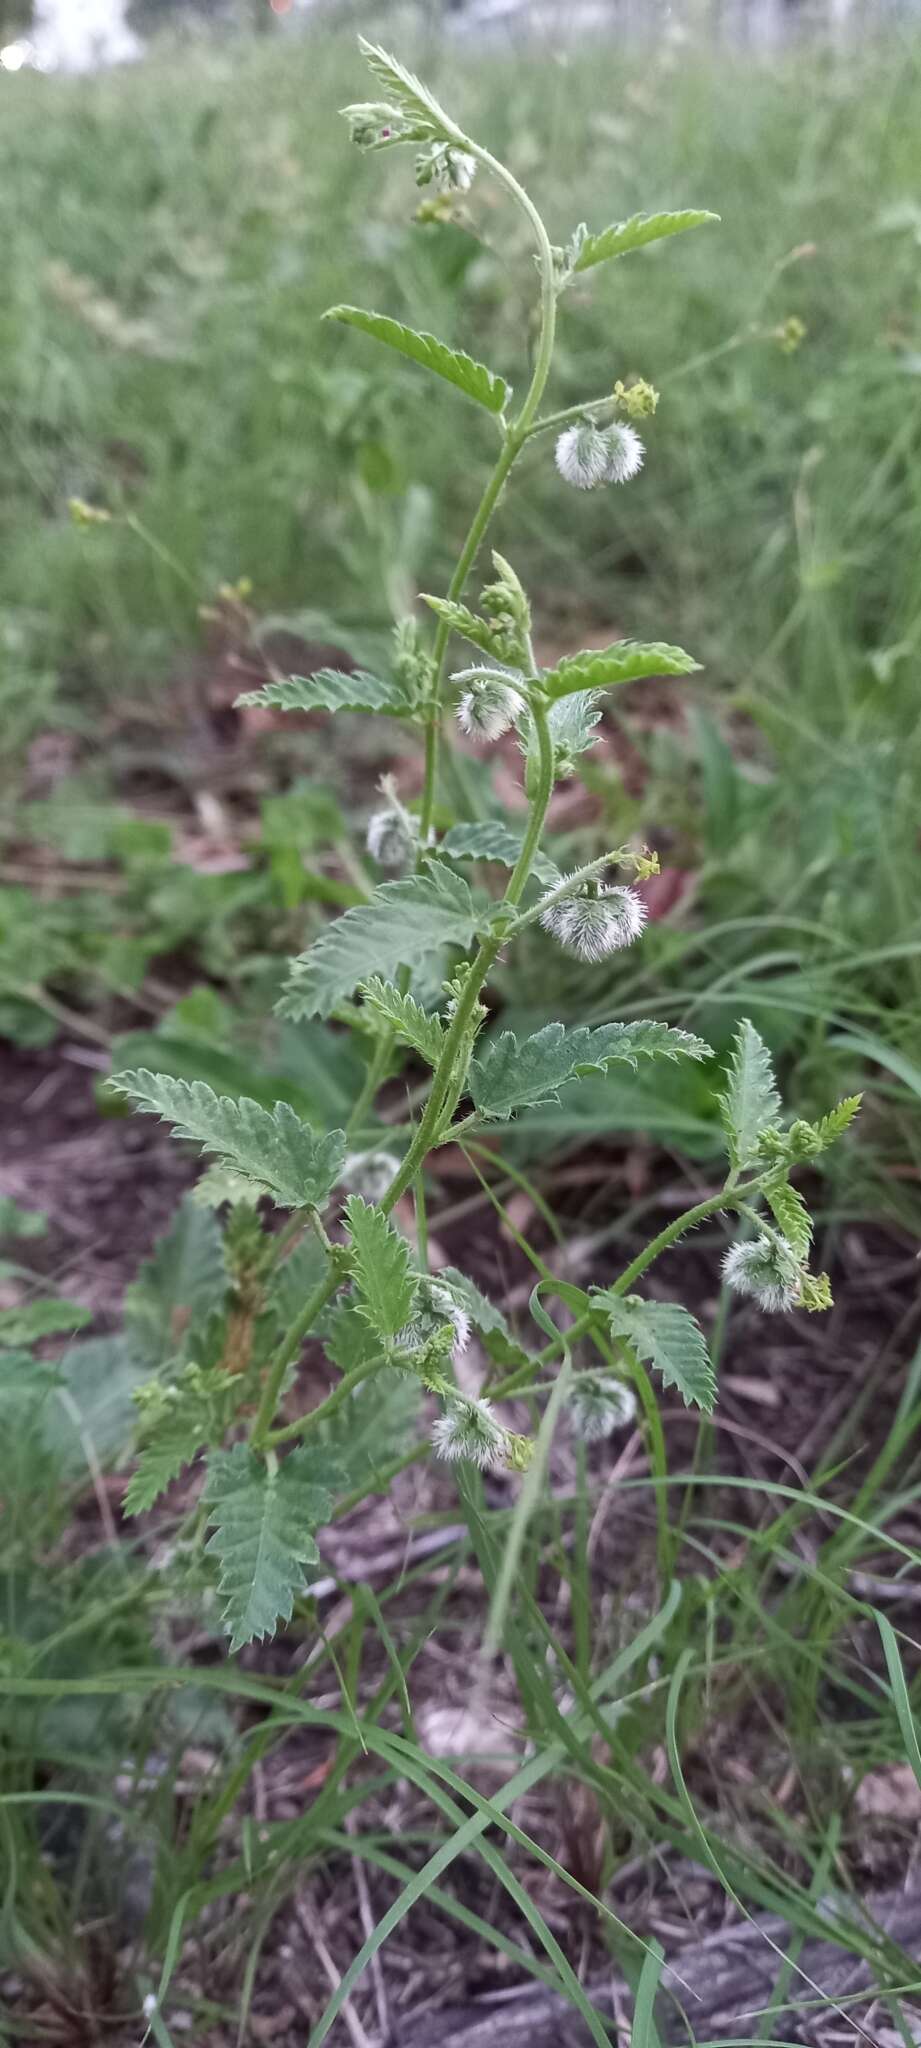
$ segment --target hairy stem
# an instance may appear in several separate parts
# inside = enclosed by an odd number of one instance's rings
[[[427,1104],[413,1141],[381,1204],[387,1214],[416,1174],[439,1135],[444,1122],[445,1104],[455,1089],[458,1096],[467,1074],[457,1077],[456,1067],[485,978],[504,942],[503,935],[483,939],[468,970],[433,1078]],[[524,889],[541,836],[552,791],[554,756],[548,720],[543,706],[536,700],[532,707],[539,745],[539,783],[532,803],[522,849],[502,902],[515,908]]]
[[[483,164],[511,195],[531,225],[537,246],[541,277],[540,328],[537,353],[529,388],[517,419],[506,428],[502,448],[469,528],[447,595],[451,602],[460,601],[471,569],[508,476],[527,437],[549,376],[555,338],[556,294],[552,250],[544,223],[529,197],[510,171],[480,145],[465,137],[463,147]],[[432,822],[436,794],[441,712],[441,697],[450,626],[440,619],[433,648],[434,673],[425,744],[425,776],[420,811],[420,843],[425,845]]]
[[[737,1207],[760,1189],[761,1180],[754,1180],[737,1190],[723,1189],[680,1215],[651,1241],[613,1285],[612,1292],[623,1296],[662,1252],[666,1250],[686,1232],[719,1211]],[[595,1321],[604,1315],[604,1310],[593,1303],[577,1318],[575,1323],[530,1358],[527,1365],[516,1368],[508,1379],[492,1390],[492,1398],[506,1398],[527,1388],[537,1373],[562,1350],[590,1332]]]
[[[536,696],[531,702],[531,710],[538,746],[538,781],[521,850],[505,892],[503,903],[517,907],[530,874],[534,857],[538,849],[553,789],[554,775],[554,750],[546,708]]]
[[[617,406],[617,400],[611,393],[602,397],[564,408],[536,419],[528,430],[529,437],[533,437],[544,432],[554,430],[583,418],[605,408],[611,408]]]

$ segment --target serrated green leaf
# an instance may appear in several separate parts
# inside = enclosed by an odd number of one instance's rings
[[[0,1346],[9,1347],[31,1344],[51,1335],[73,1332],[86,1326],[92,1319],[91,1311],[82,1305],[62,1298],[42,1297],[17,1307],[0,1310]]]
[[[437,1278],[448,1283],[467,1311],[474,1326],[485,1335],[497,1334],[507,1339],[511,1337],[507,1320],[501,1310],[481,1291],[473,1280],[456,1268],[450,1266],[438,1270]]]
[[[575,691],[604,689],[647,677],[689,674],[698,671],[701,665],[680,648],[663,643],[645,644],[623,641],[602,650],[586,650],[564,658],[552,669],[542,673],[541,683],[549,698],[554,701]]]
[[[415,330],[387,316],[349,305],[338,305],[328,310],[323,318],[355,327],[434,373],[466,394],[494,415],[502,414],[513,395],[505,380],[465,353],[454,349],[427,332]]]
[[[764,1186],[765,1198],[780,1231],[791,1246],[799,1259],[806,1260],[812,1240],[812,1222],[803,1196],[783,1177]]]
[[[327,1314],[319,1326],[318,1333],[322,1338],[326,1356],[345,1376],[359,1366],[375,1364],[381,1357],[381,1342],[356,1304],[356,1297],[353,1291]]]
[[[861,1106],[862,1096],[859,1094],[843,1099],[829,1112],[812,1125],[811,1129],[817,1153],[824,1151],[840,1137],[856,1116]]]
[[[510,868],[515,866],[521,851],[524,836],[515,832],[501,820],[493,819],[477,823],[463,823],[451,827],[441,843],[440,851],[456,860],[466,859],[496,862]],[[545,855],[539,853],[534,856],[532,868],[538,879],[548,887],[556,886],[562,878],[557,865]]]
[[[574,272],[578,273],[661,239],[719,220],[720,216],[707,210],[685,209],[651,215],[640,213],[621,223],[614,224],[595,234],[588,234],[581,242],[573,266]]]
[[[693,1316],[679,1304],[641,1300],[633,1296],[622,1297],[605,1290],[592,1293],[593,1306],[602,1307],[607,1315],[613,1335],[631,1346],[642,1363],[648,1363],[661,1373],[664,1385],[677,1387],[687,1405],[696,1405],[709,1414],[713,1409],[716,1393],[716,1380],[703,1334]]]
[[[600,692],[590,690],[573,692],[556,700],[549,708],[548,721],[556,755],[576,757],[595,743],[595,730],[603,716]]]
[[[433,1068],[439,1063],[446,1033],[439,1017],[423,1008],[410,996],[401,992],[394,984],[374,975],[360,985],[359,994],[375,1014],[393,1028],[398,1039],[412,1047]]]
[[[421,598],[439,618],[447,624],[451,630],[469,641],[481,651],[489,654],[498,660],[502,659],[497,640],[495,628],[491,622],[481,618],[466,606],[452,600],[421,592]]]
[[[308,952],[292,962],[292,975],[280,1012],[293,1020],[317,1015],[327,1016],[362,983],[374,975],[391,976],[398,965],[414,968],[449,944],[466,951],[473,942],[477,921],[473,900],[466,882],[443,863],[430,862],[422,874],[380,886],[367,904],[348,911],[324,929]]]
[[[556,1096],[559,1089],[580,1075],[606,1070],[613,1062],[625,1062],[635,1070],[641,1057],[689,1058],[699,1060],[712,1056],[710,1047],[692,1035],[649,1019],[623,1024],[568,1028],[555,1021],[521,1043],[511,1031],[502,1033],[490,1042],[481,1056],[470,1063],[469,1092],[480,1114],[505,1119],[518,1109]]]
[[[743,1170],[757,1155],[759,1134],[778,1125],[781,1106],[768,1049],[750,1021],[746,1019],[739,1024],[732,1054],[728,1065],[726,1091],[718,1099],[723,1123],[727,1136],[730,1160],[734,1170]]]
[[[323,1206],[340,1175],[347,1144],[342,1130],[319,1136],[283,1101],[270,1112],[248,1097],[234,1098],[216,1095],[206,1082],[189,1083],[143,1070],[119,1074],[110,1085],[128,1095],[142,1110],[154,1113],[173,1125],[176,1135],[198,1144],[251,1183],[254,1195],[267,1194],[280,1207]]]
[[[395,1337],[408,1321],[416,1288],[410,1248],[406,1240],[380,1209],[369,1206],[359,1195],[351,1195],[345,1207],[345,1216],[351,1234],[353,1261],[352,1270],[359,1297],[357,1307],[384,1343]]]
[[[163,1405],[149,1424],[142,1420],[143,1437],[136,1467],[124,1495],[123,1508],[128,1517],[148,1510],[176,1477],[207,1445],[220,1442],[240,1396],[239,1382],[219,1368],[202,1369],[194,1365],[181,1374],[173,1387],[163,1390]]]
[[[464,139],[434,96],[421,80],[384,49],[359,35],[359,48],[372,73],[384,87],[402,113],[411,119],[425,123],[446,139],[460,141]]]
[[[327,1487],[339,1485],[341,1475],[324,1462],[325,1454],[304,1445],[272,1470],[244,1443],[210,1455],[204,1495],[213,1532],[206,1551],[220,1559],[220,1592],[225,1596],[224,1623],[234,1652],[254,1638],[273,1634],[277,1621],[290,1619],[295,1597],[305,1589],[304,1564],[317,1564],[319,1555],[312,1531],[329,1519],[333,1502]]]
[[[288,711],[367,712],[403,717],[408,716],[412,708],[409,698],[396,681],[386,681],[360,669],[350,674],[326,667],[308,677],[294,676],[269,682],[257,690],[244,693],[235,700],[236,707],[270,707]]]
[[[222,1234],[215,1217],[189,1196],[182,1201],[168,1228],[126,1292],[124,1310],[126,1338],[134,1355],[143,1361],[151,1373],[184,1351],[209,1316],[223,1309],[229,1284]]]

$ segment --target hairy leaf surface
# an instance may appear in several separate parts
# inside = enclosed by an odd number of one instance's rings
[[[244,693],[235,700],[237,707],[270,707],[284,710],[306,712],[321,710],[333,713],[340,711],[377,713],[406,717],[412,708],[406,694],[397,682],[384,680],[361,669],[348,673],[325,667],[308,677],[294,676],[267,683],[259,689]]]
[[[604,1307],[613,1335],[629,1344],[641,1362],[650,1364],[661,1373],[665,1385],[677,1388],[687,1405],[696,1405],[709,1414],[713,1409],[716,1393],[716,1380],[703,1333],[693,1316],[679,1304],[641,1300],[635,1296],[621,1297],[607,1291],[599,1291],[591,1296],[593,1305]]]
[[[780,1178],[764,1187],[765,1197],[778,1228],[801,1260],[808,1256],[812,1238],[812,1223],[804,1197],[785,1179]]]
[[[142,1109],[156,1114],[173,1125],[176,1135],[196,1142],[250,1182],[255,1193],[268,1194],[279,1207],[323,1206],[342,1169],[346,1141],[342,1130],[319,1136],[284,1102],[270,1112],[246,1096],[237,1100],[216,1094],[205,1082],[189,1083],[143,1070],[120,1074],[110,1085],[127,1094]]]
[[[0,1310],[0,1346],[9,1347],[32,1344],[48,1336],[76,1331],[92,1320],[91,1311],[82,1305],[63,1298],[41,1297],[14,1307]]]
[[[550,699],[555,700],[575,691],[603,689],[653,676],[682,675],[698,671],[701,665],[680,648],[664,643],[641,644],[623,640],[603,650],[586,650],[564,658],[552,669],[542,674],[541,682]]]
[[[349,305],[338,305],[328,310],[324,318],[353,326],[419,364],[459,389],[496,416],[504,411],[512,395],[505,380],[465,353],[454,349],[429,333],[415,330],[389,317]]]
[[[129,1517],[148,1510],[171,1482],[207,1446],[221,1440],[239,1396],[239,1387],[225,1371],[214,1367],[204,1370],[194,1365],[186,1370],[171,1388],[164,1390],[162,1407],[149,1424],[141,1423],[144,1438],[135,1470],[126,1489],[123,1506]]]
[[[523,836],[497,818],[477,823],[461,823],[450,828],[441,844],[441,851],[456,860],[467,859],[498,863],[510,868],[515,866],[521,851]],[[561,879],[560,869],[545,855],[537,853],[532,861],[532,872],[548,887],[554,887]]]
[[[444,1043],[445,1033],[440,1017],[424,1009],[413,997],[402,993],[394,984],[374,975],[360,985],[360,994],[377,1016],[393,1027],[398,1038],[413,1048],[432,1068],[437,1065]]]
[[[329,1488],[339,1485],[341,1476],[326,1452],[303,1446],[272,1470],[243,1442],[210,1456],[204,1497],[210,1509],[209,1521],[214,1532],[206,1549],[220,1560],[220,1589],[225,1599],[223,1619],[234,1652],[254,1638],[272,1634],[278,1621],[290,1620],[295,1596],[305,1589],[303,1566],[320,1561],[313,1531],[328,1519],[333,1505]]]
[[[393,102],[407,118],[427,124],[439,135],[450,140],[462,140],[454,124],[429,89],[419,78],[382,47],[359,35],[359,48],[370,70],[390,96]]]
[[[645,1020],[627,1023],[568,1028],[555,1021],[522,1042],[510,1031],[501,1033],[471,1065],[468,1090],[480,1114],[505,1119],[518,1109],[555,1096],[560,1088],[578,1076],[605,1069],[614,1062],[625,1062],[635,1070],[640,1058],[664,1057],[673,1061],[683,1057],[699,1060],[709,1057],[712,1050],[700,1039],[656,1021]]]
[[[383,1342],[393,1339],[408,1321],[416,1288],[409,1244],[381,1210],[369,1205],[358,1195],[351,1195],[346,1205],[345,1213],[352,1240],[353,1273],[359,1298],[358,1307]]]
[[[316,1015],[327,1016],[362,983],[374,975],[391,976],[399,965],[414,967],[449,944],[465,950],[473,943],[477,915],[467,883],[443,863],[430,862],[423,874],[381,885],[367,904],[351,909],[325,928],[308,951],[292,963],[292,975],[280,1010],[292,1020]]]
[[[718,1098],[732,1166],[739,1172],[754,1161],[757,1155],[759,1135],[765,1130],[776,1127],[779,1121],[781,1105],[768,1049],[750,1021],[745,1019],[739,1025],[732,1054],[727,1069],[726,1091]]]
[[[620,223],[613,224],[598,233],[585,235],[581,240],[573,265],[574,272],[578,273],[661,239],[719,220],[719,216],[713,212],[697,209],[683,209],[676,211],[665,211],[650,215],[639,213]]]

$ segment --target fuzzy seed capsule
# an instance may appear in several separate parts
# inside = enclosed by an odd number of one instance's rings
[[[638,894],[627,886],[603,887],[591,895],[575,895],[552,904],[542,913],[541,924],[565,949],[580,960],[594,962],[632,943],[642,933],[647,917],[646,905]]]
[[[435,1421],[432,1430],[432,1442],[438,1454],[449,1462],[466,1459],[482,1468],[502,1462],[506,1451],[507,1433],[497,1421],[489,1401],[451,1395],[447,1401],[444,1414]]]
[[[370,1205],[381,1201],[399,1169],[399,1160],[393,1155],[384,1151],[371,1151],[349,1154],[344,1160],[339,1184],[359,1196]]]
[[[467,685],[458,703],[457,718],[462,731],[475,740],[491,742],[502,736],[522,715],[525,707],[523,697],[514,687],[505,681],[499,671],[474,667],[457,673],[453,679]]]
[[[643,441],[632,426],[622,422],[616,422],[607,428],[604,438],[607,451],[607,465],[604,481],[610,483],[624,483],[637,475],[643,464],[645,449]]]
[[[754,1239],[737,1243],[726,1252],[722,1262],[722,1269],[725,1283],[736,1292],[753,1299],[767,1312],[787,1311],[796,1305],[800,1289],[800,1264],[791,1245],[781,1236],[766,1233]]]
[[[574,1380],[568,1402],[570,1421],[573,1433],[586,1442],[602,1440],[618,1429],[628,1426],[636,1412],[636,1398],[631,1388],[612,1377],[584,1371]]]
[[[416,842],[411,820],[401,808],[385,808],[373,814],[368,823],[366,838],[368,852],[383,867],[393,870],[403,869],[415,856]]]
[[[555,455],[557,469],[564,480],[576,488],[586,490],[595,488],[607,481],[609,453],[605,434],[591,421],[584,421],[565,429],[557,439]]]

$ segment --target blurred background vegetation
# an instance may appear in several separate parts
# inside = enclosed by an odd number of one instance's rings
[[[638,372],[661,389],[645,473],[629,493],[579,503],[579,529],[545,443],[529,456],[527,486],[500,514],[497,535],[538,590],[545,641],[622,633],[679,636],[707,667],[685,711],[632,722],[629,746],[643,758],[622,792],[622,757],[586,757],[596,807],[578,848],[618,820],[647,835],[682,878],[683,909],[661,924],[621,993],[642,1005],[651,995],[725,1044],[739,1011],[751,1012],[790,1068],[804,1108],[875,1061],[880,1106],[870,1161],[882,1200],[904,1205],[921,1161],[900,1106],[921,1090],[918,790],[921,744],[918,702],[921,362],[918,42],[905,33],[821,46],[784,43],[756,61],[734,42],[689,38],[665,9],[659,37],[615,50],[587,39],[443,36],[430,11],[387,21],[533,187],[555,233],[663,204],[707,203],[723,225],[603,276],[566,300],[556,390],[560,404]],[[489,427],[460,419],[451,404],[319,323],[324,306],[349,296],[448,335],[506,372],[517,371],[531,313],[530,262],[516,225],[490,195],[450,223],[417,219],[411,186],[346,152],[336,108],[354,88],[351,39],[322,19],[256,42],[164,38],[141,65],[74,79],[1,75],[0,216],[8,278],[0,335],[6,461],[0,481],[0,674],[5,730],[0,822],[9,850],[52,829],[64,853],[111,857],[105,809],[142,743],[186,794],[202,771],[187,749],[208,708],[203,609],[243,578],[250,621],[284,620],[310,640],[362,651],[420,589],[443,583],[491,455]],[[69,941],[54,910],[45,972],[29,925],[30,979],[57,989]],[[9,1002],[22,1002],[15,895],[0,968]],[[109,525],[77,526],[68,508],[74,496],[114,514]],[[140,705],[172,735],[130,737]],[[49,730],[56,732],[68,773],[45,774]],[[136,978],[123,945],[109,980]]]

